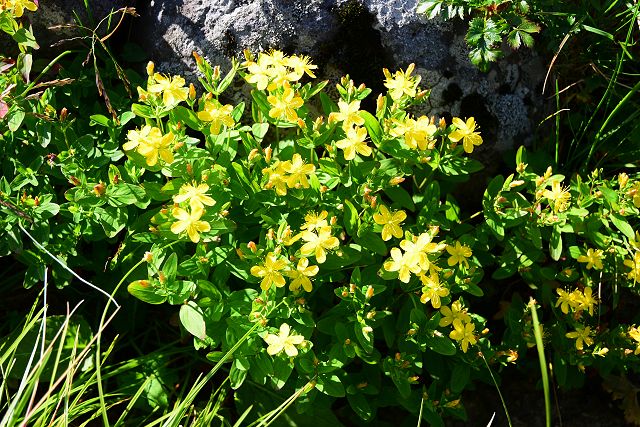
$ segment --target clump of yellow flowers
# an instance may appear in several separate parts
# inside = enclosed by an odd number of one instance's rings
[[[167,164],[171,164],[174,160],[174,156],[173,152],[174,148],[175,138],[172,132],[164,133],[157,127],[153,127],[149,125],[145,125],[141,129],[135,130],[130,130],[127,135],[127,141],[123,146],[124,151],[130,151],[134,150],[144,157],[145,161],[148,166],[155,166],[159,159]]]

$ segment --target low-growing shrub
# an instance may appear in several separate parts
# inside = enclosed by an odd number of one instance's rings
[[[36,96],[26,95],[37,86],[27,84],[15,66],[4,69],[0,82],[6,109],[2,137],[3,175],[0,179],[1,255],[12,253],[26,266],[25,287],[43,280],[50,258],[23,240],[21,226],[68,266],[96,273],[108,269],[118,280],[100,279],[106,293],[118,293],[117,282],[129,276],[128,293],[147,303],[174,305],[183,330],[212,363],[227,363],[229,381],[241,410],[258,401],[271,409],[270,395],[255,390],[280,390],[293,396],[298,412],[325,414],[337,398],[343,398],[363,420],[375,419],[379,408],[398,406],[439,426],[446,415],[467,419],[461,394],[476,381],[491,382],[492,373],[523,360],[535,343],[531,306],[538,306],[544,347],[549,348],[558,385],[578,386],[589,367],[603,375],[636,372],[640,341],[637,315],[621,306],[634,307],[640,270],[640,236],[636,234],[640,204],[640,182],[624,173],[610,180],[595,171],[588,177],[566,177],[528,164],[526,151],[520,148],[513,176],[492,178],[483,196],[481,213],[464,212],[454,196],[483,165],[469,156],[484,141],[473,117],[445,119],[413,115],[413,107],[429,97],[412,65],[403,70],[381,72],[387,93],[377,95],[374,112],[363,109],[362,100],[375,94],[345,76],[336,86],[333,100],[325,82],[314,82],[316,67],[308,57],[273,50],[234,61],[226,74],[194,52],[203,92],[180,76],[166,75],[148,63],[146,83],[137,89],[138,101],[129,106],[124,96],[108,102],[112,117],[90,113],[90,121],[72,118],[60,103],[80,99],[74,89],[48,87]],[[69,285],[72,275],[55,264],[50,271],[57,286]],[[241,82],[249,86],[245,101],[239,101]]]

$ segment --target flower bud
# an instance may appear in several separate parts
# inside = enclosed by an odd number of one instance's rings
[[[195,100],[196,96],[196,92],[195,87],[192,82],[191,84],[190,82],[189,89],[189,93],[188,95],[190,100]]]
[[[268,164],[271,160],[273,151],[271,147],[267,147],[264,149],[265,159]]]
[[[202,64],[203,60],[203,58],[195,51],[193,51],[192,54],[193,55],[195,59],[197,64],[200,65]]]
[[[305,128],[306,130],[306,126],[305,121],[298,117],[297,122],[298,127],[299,127],[304,130]]]
[[[625,173],[623,172],[618,175],[618,182],[621,189],[625,187],[627,185],[629,178],[629,176]]]
[[[525,182],[522,180],[513,180],[509,185],[510,188],[514,188],[524,184]]]
[[[251,162],[258,156],[259,156],[259,150],[256,148],[255,148],[251,150],[248,156],[248,161]]]
[[[444,118],[440,118],[438,125],[440,129],[442,129],[446,128],[446,120]]]
[[[154,75],[154,71],[155,65],[153,61],[149,61],[146,67],[146,71],[149,77],[151,77]],[[195,52],[194,53],[195,55]]]
[[[516,170],[517,172],[521,174],[522,173],[525,171],[528,165],[522,162],[521,162],[517,165]]]
[[[389,183],[392,186],[400,185],[399,184],[405,181],[405,178],[403,177],[395,177],[391,179],[390,178]]]
[[[77,186],[81,184],[77,177],[76,177],[72,175],[72,176],[69,177],[69,181],[72,185]]]
[[[385,96],[384,98],[381,94],[380,93],[376,101],[376,113],[379,114],[382,110],[384,107]]]
[[[93,192],[98,196],[100,197],[101,196],[105,193],[106,189],[106,187],[103,182],[96,184],[93,188]]]
[[[370,285],[369,285],[366,291],[365,295],[366,299],[369,299],[373,297],[374,293],[374,288]]]
[[[318,131],[323,124],[324,123],[324,119],[323,116],[320,116],[316,118],[313,124],[313,129],[314,131]]]
[[[151,252],[147,251],[146,251],[143,256],[143,261],[149,263],[153,260],[153,255]]]
[[[219,64],[218,66],[217,64],[214,68],[213,66],[213,72],[212,77],[214,81],[218,81],[220,78],[221,73]]]
[[[59,117],[61,122],[67,121],[66,120],[68,116],[68,111],[66,107],[63,107],[60,112],[60,116]]]
[[[248,244],[247,242],[247,246],[253,254],[257,252],[257,247],[255,242],[251,241]]]

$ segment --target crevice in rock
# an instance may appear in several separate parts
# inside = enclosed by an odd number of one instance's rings
[[[363,107],[371,110],[375,109],[375,94],[385,92],[382,70],[384,68],[393,68],[394,64],[392,57],[383,46],[380,32],[375,29],[376,19],[359,0],[350,0],[338,6],[333,10],[338,22],[338,28],[333,39],[325,45],[321,57],[321,61],[332,64],[345,74],[349,74],[356,84],[364,83],[367,87],[373,90],[373,94],[363,101]]]

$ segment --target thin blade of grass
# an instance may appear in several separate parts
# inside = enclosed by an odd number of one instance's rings
[[[545,419],[547,427],[551,427],[551,400],[550,395],[549,380],[542,336],[540,327],[540,323],[538,318],[535,299],[534,301],[532,297],[528,305],[532,315],[532,320],[534,329],[534,333],[542,378],[545,403]]]

